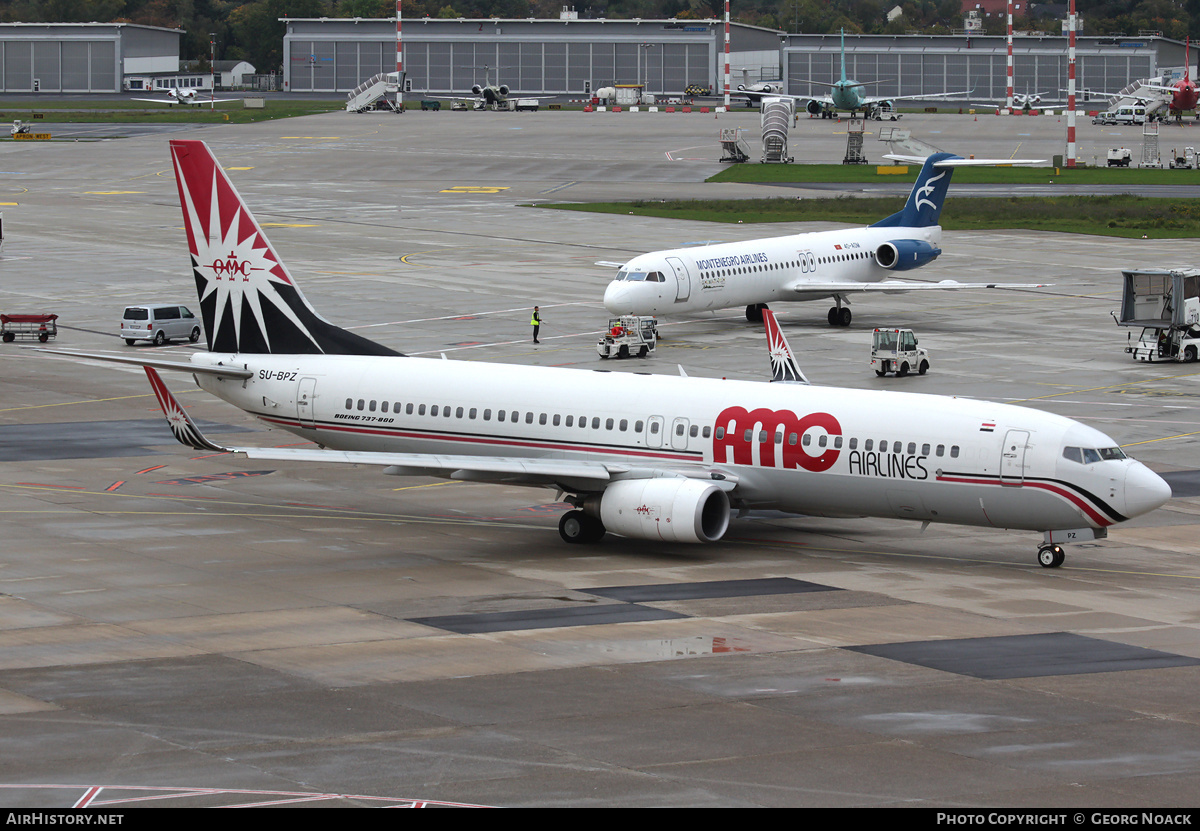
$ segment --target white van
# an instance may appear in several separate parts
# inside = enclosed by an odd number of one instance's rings
[[[1102,113],[1093,119],[1093,123],[1117,125],[1117,124],[1138,125],[1144,124],[1147,120],[1147,112],[1145,106],[1137,106],[1121,107],[1116,110]]]
[[[120,335],[129,346],[140,340],[152,341],[156,345],[162,345],[170,340],[181,340],[186,339],[195,344],[200,339],[201,329],[199,321],[187,307],[173,304],[148,304],[126,307],[122,318]]]

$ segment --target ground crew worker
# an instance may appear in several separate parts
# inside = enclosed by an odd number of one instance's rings
[[[531,324],[533,328],[533,341],[535,344],[539,344],[538,336],[541,320],[538,306],[535,306],[532,313]]]

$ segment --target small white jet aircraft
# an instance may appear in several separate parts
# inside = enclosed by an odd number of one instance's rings
[[[239,100],[234,98],[228,99],[217,99],[213,96],[206,98],[200,97],[196,89],[185,89],[171,88],[165,92],[166,98],[135,98],[130,100],[161,104],[172,106],[177,103],[185,105],[200,106]]]
[[[654,252],[638,256],[624,263],[597,263],[619,266],[618,275],[606,286],[604,305],[612,315],[663,315],[721,309],[745,305],[747,319],[758,323],[767,304],[776,301],[805,301],[832,298],[836,304],[827,312],[830,325],[848,326],[852,320],[848,295],[861,292],[891,294],[918,291],[1007,288],[1040,288],[1047,284],[962,283],[950,279],[931,284],[885,278],[892,272],[912,270],[935,260],[941,253],[940,214],[953,169],[961,166],[1038,163],[1033,160],[967,160],[948,153],[935,153],[926,159],[892,156],[888,158],[924,164],[903,210],[864,228],[836,230]]]
[[[1065,556],[1060,543],[1104,538],[1107,527],[1159,507],[1172,495],[1163,479],[1123,453],[1109,436],[1062,416],[1010,405],[940,396],[816,387],[805,384],[774,321],[768,316],[774,376],[785,384],[424,359],[405,356],[327,322],[311,307],[205,143],[191,140],[170,142],[209,350],[193,354],[189,362],[69,353],[144,366],[176,437],[190,447],[233,451],[254,459],[374,465],[391,475],[417,475],[552,488],[574,506],[559,522],[560,535],[568,543],[596,542],[608,531],[631,538],[671,542],[713,542],[725,535],[734,512],[760,508],[810,515],[887,517],[1044,532],[1037,559],[1045,567],[1058,567]],[[190,373],[201,387],[267,423],[314,442],[314,448],[220,447],[202,436],[153,369],[157,367]]]

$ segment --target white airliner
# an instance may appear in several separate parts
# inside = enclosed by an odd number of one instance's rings
[[[144,365],[176,436],[190,447],[231,450],[253,459],[377,465],[386,473],[555,488],[574,508],[559,521],[560,535],[569,543],[596,542],[608,531],[625,537],[672,542],[714,542],[727,532],[734,512],[760,508],[810,515],[886,517],[1044,532],[1037,559],[1048,568],[1063,563],[1062,543],[1104,537],[1108,526],[1152,510],[1167,501],[1171,490],[1161,478],[1123,453],[1110,437],[1062,416],[1009,405],[940,396],[817,387],[805,384],[772,317],[768,315],[773,374],[783,384],[438,360],[406,356],[328,323],[314,311],[206,145],[198,140],[170,142],[209,348],[184,362],[109,356],[105,359]],[[266,422],[314,442],[314,448],[218,447],[202,436],[152,368],[187,371],[202,388]]]
[[[721,309],[745,305],[747,320],[760,321],[766,304],[777,301],[805,301],[832,298],[836,304],[827,312],[830,325],[848,326],[852,318],[848,295],[861,292],[893,294],[913,291],[1009,288],[1040,288],[1046,284],[961,283],[950,279],[928,284],[888,278],[891,272],[912,270],[935,260],[941,253],[940,214],[954,167],[966,166],[1037,163],[1032,160],[966,160],[948,153],[936,153],[923,160],[893,155],[888,158],[924,163],[903,210],[867,227],[836,230],[654,252],[638,256],[620,265],[616,278],[605,288],[604,305],[611,314],[662,315]]]
[[[201,98],[196,89],[185,89],[171,88],[165,92],[166,97],[153,99],[145,98],[135,98],[130,100],[136,101],[172,105],[177,103],[187,105],[201,106],[238,100],[239,99],[217,99],[213,96],[206,98]]]

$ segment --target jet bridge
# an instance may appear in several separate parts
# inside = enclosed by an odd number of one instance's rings
[[[789,127],[794,113],[794,104],[792,99],[776,98],[763,98],[761,106],[761,118],[763,151],[762,162],[792,162],[793,158],[788,156],[787,144]]]
[[[360,85],[348,94],[346,111],[359,113],[374,110],[386,110],[401,111],[403,107],[403,73],[392,72],[377,74]],[[389,100],[388,95],[394,95],[393,99]]]

